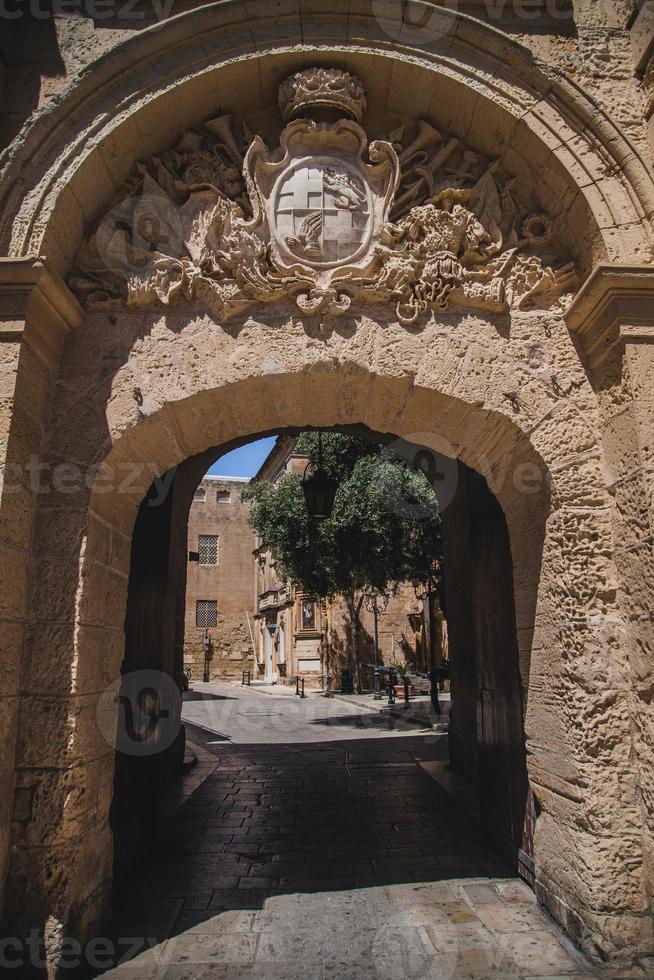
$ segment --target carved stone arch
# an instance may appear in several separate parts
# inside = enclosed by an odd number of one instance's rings
[[[468,323],[451,313],[419,332],[408,332],[397,323],[364,318],[356,331],[334,329],[320,339],[286,307],[270,318],[249,314],[231,329],[220,329],[207,317],[125,313],[111,326],[104,314],[90,314],[64,354],[44,456],[55,462],[73,457],[84,469],[104,463],[95,482],[77,495],[41,499],[35,532],[41,551],[34,577],[33,633],[27,656],[28,676],[52,678],[53,689],[75,674],[75,700],[68,715],[53,719],[51,750],[98,798],[98,807],[89,809],[90,827],[73,807],[58,816],[51,797],[37,798],[33,823],[49,846],[49,861],[63,865],[71,819],[79,842],[88,829],[88,865],[99,869],[90,892],[85,883],[82,906],[88,918],[104,912],[109,878],[106,780],[114,765],[94,722],[95,691],[118,673],[124,646],[123,623],[132,530],[137,509],[153,480],[182,460],[236,439],[287,427],[363,424],[375,432],[391,433],[465,462],[485,477],[503,508],[508,526],[515,577],[517,639],[527,698],[526,713],[530,778],[543,807],[536,840],[539,897],[586,947],[615,953],[639,941],[642,921],[618,896],[640,890],[638,840],[623,838],[624,820],[637,810],[625,773],[617,773],[623,809],[614,813],[615,786],[607,781],[607,746],[598,752],[592,731],[596,722],[628,740],[630,709],[614,601],[610,597],[613,574],[610,526],[592,403],[579,363],[558,380],[533,353],[533,335],[546,323],[557,335],[564,362],[570,345],[562,323],[541,312],[515,316],[511,338],[503,337],[494,323]],[[66,585],[59,617],[66,621],[54,659],[51,644],[39,643],[39,616],[52,577]],[[44,893],[65,921],[81,892],[72,868]],[[19,768],[33,763],[23,752],[40,740],[29,735],[44,717],[35,709],[23,717]],[[601,832],[603,845],[597,869],[557,885],[562,867],[587,868],[594,852],[588,846]],[[596,909],[605,901],[607,864],[615,887],[610,897],[617,927],[609,933]],[[30,838],[16,843],[14,873],[30,876]],[[85,425],[82,436],[69,424],[83,405]],[[616,698],[607,709],[602,694],[610,676]],[[587,801],[573,789],[582,778],[589,791]],[[552,751],[565,759],[564,771],[552,761]],[[97,380],[88,396],[88,374]]]
[[[285,75],[306,63],[308,52],[316,63],[334,64],[360,73],[373,98],[396,110],[408,80],[412,91],[435,93],[421,108],[448,128],[459,128],[480,151],[495,154],[503,147],[517,176],[539,181],[544,207],[568,225],[571,241],[585,225],[589,232],[580,272],[588,272],[593,260],[643,261],[649,258],[644,232],[654,210],[651,176],[633,148],[605,114],[557,70],[548,68],[517,42],[466,15],[423,5],[434,27],[426,45],[392,21],[382,23],[368,3],[337,4],[300,16],[296,3],[285,2],[271,15],[254,16],[236,0],[191,11],[143,32],[100,58],[23,131],[6,156],[0,246],[12,255],[44,254],[55,270],[67,274],[87,227],[110,201],[134,161],[172,144],[180,130],[210,117],[219,105],[256,114]],[[503,146],[483,145],[495,131]],[[418,77],[429,80],[428,84],[412,85]]]
[[[22,336],[17,308],[26,321],[12,450],[23,463],[35,452],[51,466],[74,459],[84,472],[104,462],[122,484],[91,481],[74,494],[41,496],[12,510],[11,531],[21,542],[8,565],[7,593],[28,624],[7,674],[21,711],[15,786],[20,820],[12,844],[13,886],[53,879],[40,895],[38,909],[81,934],[103,908],[111,869],[106,849],[107,775],[113,764],[110,750],[99,756],[94,697],[118,668],[124,643],[121,620],[135,510],[155,477],[208,446],[279,427],[360,423],[422,443],[440,433],[436,448],[482,472],[502,505],[511,537],[519,645],[530,690],[526,716],[531,778],[543,807],[536,834],[538,894],[574,937],[606,958],[652,948],[647,852],[652,839],[645,773],[649,756],[637,734],[645,713],[634,694],[615,566],[616,542],[601,440],[602,414],[558,310],[517,310],[507,319],[442,309],[417,330],[405,330],[386,308],[341,321],[303,316],[287,303],[240,312],[228,322],[187,307],[154,311],[82,312],[55,279],[23,258],[5,266],[8,340]],[[69,274],[83,238],[138,162],[175,145],[181,131],[215,117],[218,107],[242,112],[272,142],[283,124],[272,101],[279,81],[311,63],[361,74],[372,104],[402,123],[402,92],[426,94],[419,114],[489,157],[501,156],[509,171],[525,184],[534,185],[583,275],[597,258],[626,262],[648,261],[653,182],[632,146],[590,99],[515,42],[470,18],[421,4],[440,27],[425,46],[399,28],[386,36],[364,0],[307,6],[284,0],[259,18],[239,0],[193,10],[127,41],[97,61],[31,123],[4,158],[0,247],[11,256],[43,255],[62,276]],[[70,802],[70,779],[78,776],[89,806]],[[587,325],[584,302],[575,314]],[[44,790],[32,795],[40,772]],[[93,879],[74,876],[92,867]]]

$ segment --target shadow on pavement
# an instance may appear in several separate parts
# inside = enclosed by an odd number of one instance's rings
[[[380,712],[376,713],[370,712],[362,715],[338,715],[316,719],[308,722],[308,724],[327,727],[334,726],[362,729],[396,730],[409,726],[413,731],[416,727],[425,728],[425,719],[409,715],[405,717]]]
[[[168,823],[159,841],[159,854],[144,871],[134,877],[116,898],[113,935],[122,956],[151,948],[150,956],[170,937],[191,943],[198,930],[215,931],[218,922],[234,921],[234,936],[240,936],[238,922],[251,922],[251,914],[272,897],[344,892],[387,886],[515,874],[478,839],[476,827],[460,804],[422,768],[421,762],[446,762],[446,740],[411,738],[334,741],[288,745],[227,745],[215,748],[218,765]],[[361,891],[363,900],[377,893]],[[125,936],[135,941],[127,951]]]
[[[191,689],[183,693],[182,698],[183,702],[202,701],[213,701],[238,700],[236,697],[227,695],[219,695],[214,693],[195,690]]]

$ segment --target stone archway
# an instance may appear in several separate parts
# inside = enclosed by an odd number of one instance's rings
[[[535,841],[537,893],[564,927],[592,953],[628,956],[651,943],[651,777],[650,687],[644,662],[646,593],[635,588],[648,564],[637,541],[627,557],[619,551],[623,512],[647,523],[648,505],[640,482],[615,504],[607,460],[629,481],[643,475],[628,464],[642,443],[643,360],[638,343],[651,327],[649,275],[635,266],[621,280],[601,269],[577,302],[569,322],[583,339],[573,343],[557,301],[512,310],[431,304],[433,282],[419,285],[430,300],[416,328],[401,325],[393,304],[363,304],[349,320],[287,302],[253,305],[225,320],[200,302],[82,310],[59,276],[70,276],[83,239],[136,162],[174,147],[181,131],[213,117],[218,99],[251,116],[266,136],[281,128],[269,92],[310,55],[321,64],[361,71],[381,135],[390,116],[402,124],[401,92],[429,92],[423,115],[481,155],[497,156],[519,182],[539,186],[540,203],[581,278],[599,261],[647,261],[652,180],[622,134],[580,91],[573,93],[523,49],[472,20],[443,11],[442,30],[427,51],[403,36],[381,45],[366,4],[322,15],[301,32],[294,3],[276,13],[282,43],[265,17],[244,40],[237,4],[225,3],[183,15],[160,30],[143,33],[150,60],[129,41],[100,61],[28,129],[6,162],[0,243],[11,258],[1,266],[13,404],[5,425],[8,462],[17,467],[19,494],[3,494],[1,515],[8,537],[4,586],[8,687],[6,800],[14,799],[9,893],[17,921],[37,923],[54,937],[67,929],[84,936],[104,910],[112,871],[108,824],[114,754],[101,741],[94,716],[98,693],[117,676],[124,648],[123,624],[132,530],[137,508],[155,477],[211,447],[282,427],[360,425],[430,445],[484,475],[504,511],[511,542],[519,652],[529,684],[526,718],[530,779],[541,805]],[[45,467],[46,491],[23,477],[33,456]],[[621,398],[635,409],[622,428],[612,425]],[[359,39],[343,50],[343,32],[352,29]],[[52,272],[28,256],[44,253]]]
[[[340,429],[384,444],[413,467],[428,464],[434,473],[442,512],[445,561],[443,603],[447,611],[453,704],[449,727],[450,760],[478,789],[482,835],[507,862],[533,882],[533,821],[527,816],[528,796],[523,715],[529,685],[530,649],[523,644],[521,662],[516,629],[513,570],[507,525],[501,508],[481,475],[455,459],[387,433],[371,432],[366,426],[350,424]],[[135,671],[160,671],[180,679],[184,652],[188,517],[195,488],[207,470],[225,451],[220,446],[186,460],[153,483],[138,509],[133,532],[126,604],[124,657],[120,673],[128,677]],[[160,818],[166,817],[164,801],[182,749],[181,737],[153,755],[139,756],[118,750],[115,757],[114,792],[110,820],[114,841],[114,887],[152,856]],[[272,637],[261,624],[265,674],[272,672]],[[542,549],[544,526],[535,519],[530,538],[534,554]],[[548,487],[540,487],[545,501]]]
[[[578,780],[578,766],[590,767],[569,716],[569,697],[575,683],[548,637],[551,629],[561,636],[568,626],[560,595],[588,586],[585,567],[579,580],[576,524],[567,547],[561,541],[570,507],[561,502],[559,486],[586,496],[589,487],[587,467],[577,484],[573,467],[565,466],[555,480],[543,553],[556,554],[557,567],[539,566],[538,509],[549,497],[549,487],[535,478],[545,475],[544,460],[515,425],[506,418],[422,386],[407,385],[405,378],[376,376],[346,360],[342,365],[319,363],[300,373],[251,377],[190,396],[126,430],[109,457],[84,510],[78,509],[79,498],[60,500],[58,534],[80,543],[65,557],[44,556],[42,572],[79,584],[68,592],[72,644],[62,630],[57,666],[62,697],[64,684],[73,696],[60,718],[35,712],[24,722],[25,747],[36,743],[35,725],[52,731],[48,749],[67,765],[65,784],[34,800],[34,819],[50,842],[48,866],[58,871],[50,887],[46,868],[39,865],[35,882],[33,852],[25,839],[14,870],[32,880],[31,900],[46,903],[68,923],[75,914],[77,930],[99,913],[111,878],[111,837],[107,823],[114,754],[96,728],[97,689],[117,675],[122,658],[122,632],[129,567],[129,544],[136,509],[153,476],[210,445],[288,425],[335,425],[361,420],[375,431],[391,431],[409,439],[437,423],[440,432],[432,440],[441,451],[449,444],[463,461],[485,465],[507,518],[513,555],[518,638],[523,662],[529,662],[531,683],[527,711],[531,779],[543,804],[536,840],[538,872],[542,897],[556,903],[553,881],[561,875],[561,861],[574,862],[579,841],[568,825],[567,800],[554,792],[553,782]],[[565,772],[549,770],[551,743],[544,731],[565,742]],[[32,651],[32,670],[51,670],[52,647],[37,642]],[[589,895],[577,895],[575,911],[584,930]],[[67,783],[83,794],[85,807],[71,807],[65,788]],[[539,678],[556,677],[557,701],[555,705]],[[539,492],[525,493],[514,485],[526,473]],[[549,449],[569,458],[570,444],[560,438]],[[93,881],[79,880],[74,868],[97,868]],[[75,838],[76,866],[66,866],[70,839]],[[605,762],[595,759],[597,786],[604,782]],[[587,513],[596,534],[602,531],[592,508]],[[41,518],[51,526],[53,511],[46,505]],[[120,398],[121,383],[113,383],[113,396]],[[133,385],[128,381],[124,393],[133,399]],[[349,392],[357,397],[354,405],[342,397]],[[556,457],[546,467],[551,472],[557,465]]]

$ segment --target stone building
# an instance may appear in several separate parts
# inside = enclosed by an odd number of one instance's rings
[[[189,514],[188,531],[189,562],[187,576],[184,646],[184,664],[190,668],[192,680],[241,680],[243,671],[253,669],[253,589],[252,580],[254,537],[247,521],[249,505],[241,499],[242,489],[248,480],[235,477],[205,476],[195,491]]]
[[[271,552],[258,542],[248,524],[249,504],[242,499],[242,490],[248,479],[205,476],[195,491],[189,513],[188,532],[189,559],[185,603],[184,664],[191,669],[191,679],[241,681],[245,669],[256,679],[292,685],[297,674],[305,678],[307,686],[338,687],[342,669],[350,667],[350,629],[347,611],[341,603],[318,603],[278,578]],[[381,662],[387,664],[395,660],[407,660],[419,670],[427,670],[429,661],[424,644],[422,603],[417,600],[412,587],[406,584],[392,597],[379,617],[378,630]],[[283,472],[304,473],[308,458],[295,452],[296,437],[281,436],[254,479],[276,481]],[[360,614],[359,658],[362,663],[374,662],[374,623],[372,611],[363,607]],[[364,682],[370,683],[369,671],[364,673]]]
[[[1,38],[0,283],[1,339],[0,648],[0,872],[3,924],[10,935],[44,935],[51,975],[62,942],[105,934],[114,882],[161,812],[160,795],[180,757],[181,737],[140,761],[116,749],[121,685],[143,668],[177,679],[182,669],[189,508],[197,482],[226,449],[271,432],[344,427],[402,440],[430,458],[441,479],[452,695],[451,760],[484,793],[483,831],[514,865],[530,872],[537,898],[575,941],[621,976],[652,973],[654,876],[653,432],[654,315],[651,3],[611,0],[460,3],[293,0],[175,4],[172,10],[140,0],[135,12],[102,19],[57,4],[57,16],[3,19]]]

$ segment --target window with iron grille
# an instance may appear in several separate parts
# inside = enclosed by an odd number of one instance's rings
[[[194,501],[198,502],[201,501],[205,501],[206,497],[206,492],[205,488],[199,487],[194,491]]]
[[[218,535],[204,535],[200,534],[198,540],[199,565],[218,565]]]
[[[228,490],[216,490],[216,502],[221,503],[229,504],[231,499],[231,492]]]
[[[205,600],[196,600],[196,626],[200,628],[216,627],[217,623],[217,600]]]

